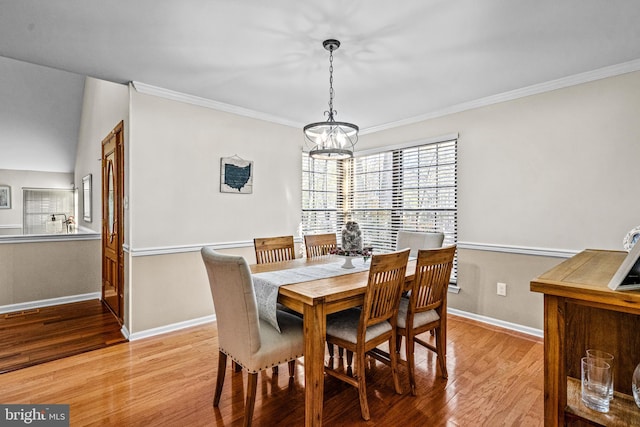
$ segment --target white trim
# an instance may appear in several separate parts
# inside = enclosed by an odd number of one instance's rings
[[[538,256],[542,256],[562,258],[570,258],[581,251],[566,249],[544,248],[526,247],[483,243],[469,242],[458,242],[457,245],[458,249],[462,249],[486,251]]]
[[[543,256],[559,258],[570,258],[581,251],[576,250],[548,248],[540,248],[472,242],[458,242],[456,246],[460,249],[486,251],[526,255],[537,256]],[[200,251],[202,247],[210,247],[215,250],[243,248],[248,247],[253,247],[253,241],[236,241],[234,242],[204,243],[199,244],[155,247],[139,248],[131,248],[127,245],[123,245],[124,251],[130,253],[132,257],[162,255],[167,255],[181,253],[196,252]],[[456,287],[452,289],[450,285],[450,292],[458,293],[460,288]],[[294,243],[302,243],[302,239],[298,237],[294,238]]]
[[[79,233],[75,234],[62,234],[40,235],[12,235],[0,236],[0,244],[13,243],[28,243],[49,242],[70,241],[99,240],[101,239],[101,235],[97,233]]]
[[[465,111],[538,94],[633,72],[640,70],[640,58],[631,61],[565,77],[478,99],[445,108],[441,110],[371,127],[360,129],[360,136],[390,129]],[[235,114],[243,116],[275,123],[298,128],[302,128],[305,123],[301,123],[269,114],[233,105],[138,82],[134,81],[130,83],[137,92]]]
[[[128,252],[134,257],[160,255],[194,252],[199,252],[204,246],[209,247],[215,250],[241,248],[250,247],[254,247],[254,243],[251,239],[250,241],[223,242],[215,243],[206,243],[187,245],[169,246],[140,248],[132,248],[128,247],[124,250]],[[294,239],[294,243],[302,243],[302,238],[296,237]]]
[[[122,325],[121,330],[121,332],[126,339],[129,340],[130,335],[131,335],[126,326],[127,325]]]
[[[176,331],[190,327],[204,324],[214,322],[217,320],[215,314],[207,316],[189,320],[171,324],[138,332],[131,333],[128,337],[129,341],[133,341],[158,335]]]
[[[452,308],[447,308],[447,312],[451,314],[470,319],[483,323],[511,330],[525,334],[543,338],[543,330],[538,329],[505,321],[481,315],[460,310]]]
[[[191,252],[198,252],[204,247],[210,247],[215,250],[224,249],[248,247],[253,247],[253,241],[240,241],[236,242],[208,243],[189,245],[168,246],[140,248],[129,248],[128,251],[133,257],[171,254]]]
[[[640,70],[640,59],[636,59],[631,61],[549,81],[502,93],[474,100],[449,107],[442,110],[428,113],[380,125],[367,128],[360,131],[360,135],[364,135],[411,124],[473,109],[483,107],[547,92],[611,77],[633,72]]]
[[[96,293],[91,293],[68,296],[28,302],[0,306],[0,314],[34,309],[44,307],[59,305],[101,298],[101,292],[94,292]]]
[[[22,224],[0,224],[0,229],[22,229]]]
[[[448,293],[452,293],[456,294],[460,293],[461,289],[460,287],[454,284],[449,284],[448,287]]]
[[[265,113],[233,105],[200,97],[158,87],[135,81],[132,84],[135,90],[140,93],[156,96],[167,99],[172,100],[225,112],[256,119],[298,128],[302,128],[304,124]]]
[[[454,141],[458,139],[459,135],[458,133],[449,134],[408,142],[394,145],[390,145],[359,151],[354,152],[354,156],[357,157],[375,154],[383,152],[387,152],[419,146],[450,141]]]

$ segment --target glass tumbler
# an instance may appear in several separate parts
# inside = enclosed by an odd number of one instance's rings
[[[609,412],[610,403],[609,394],[609,390],[611,383],[611,366],[602,359],[583,357],[581,360],[581,399],[585,406],[596,411],[604,413]]]
[[[636,404],[640,409],[640,364],[638,364],[635,369],[632,379],[632,390],[633,396]]]
[[[611,366],[611,384],[609,392],[609,400],[613,399],[614,389],[614,356],[610,353],[603,351],[595,349],[586,349],[586,356],[589,358],[602,359]]]

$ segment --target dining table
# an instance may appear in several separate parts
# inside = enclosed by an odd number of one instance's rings
[[[326,339],[326,315],[350,308],[362,306],[368,280],[368,269],[326,278],[321,278],[279,286],[277,301],[292,310],[303,315],[304,341],[305,397],[305,426],[322,426],[324,382],[324,371]],[[250,265],[251,272],[255,274],[324,264],[342,262],[341,258],[335,254],[311,258],[304,258],[272,263]],[[405,289],[409,289],[415,275],[415,260],[409,260],[406,271]]]

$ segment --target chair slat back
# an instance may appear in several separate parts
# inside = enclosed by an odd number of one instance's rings
[[[305,235],[304,238],[305,242],[306,254],[307,258],[311,258],[315,257],[322,256],[329,254],[331,250],[337,248],[337,241],[336,234],[331,233],[327,234]]]
[[[363,334],[367,327],[388,320],[395,327],[400,298],[405,279],[406,268],[410,251],[407,249],[402,251],[372,256],[367,287],[364,299],[363,309],[359,326],[359,334]]]
[[[293,236],[283,236],[281,237],[255,238],[254,242],[257,264],[261,264],[285,261],[295,259],[294,241]]]
[[[412,288],[410,303],[410,311],[414,312],[420,312],[435,309],[441,306],[445,297],[448,287],[456,249],[455,245],[443,248],[420,250],[418,256],[416,267],[415,279]]]

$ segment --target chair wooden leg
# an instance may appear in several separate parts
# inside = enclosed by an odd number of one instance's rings
[[[273,366],[272,369],[272,374],[274,375],[278,375],[279,369],[279,367],[277,366]]]
[[[257,391],[257,385],[258,373],[249,373],[248,376],[247,392],[246,399],[243,426],[247,427],[251,426],[255,402]]]
[[[362,351],[357,354],[358,358],[356,367],[357,371],[358,391],[361,410],[361,415],[364,420],[368,421],[370,418],[370,416],[366,391],[365,370],[365,353],[366,352]]]
[[[213,407],[218,407],[224,382],[225,376],[227,356],[224,352],[219,352],[218,368],[217,375],[216,385],[213,403]]]
[[[414,355],[415,347],[414,335],[409,332],[405,338],[406,357],[408,373],[409,380],[411,393],[415,397],[417,394],[416,390],[415,369],[415,359]]]
[[[402,394],[402,388],[400,384],[398,370],[398,359],[399,355],[396,348],[396,343],[397,341],[395,336],[392,336],[389,340],[389,350],[391,368],[394,385],[395,390],[397,394]]]
[[[232,370],[237,373],[237,372],[241,372],[242,368],[243,367],[234,361],[232,361]]]
[[[444,331],[442,327],[438,327],[435,332],[436,340],[436,344],[437,356],[441,372],[443,378],[448,378],[448,374],[446,366],[446,354],[445,347],[446,345],[444,335]]]
[[[294,377],[296,361],[295,359],[288,362],[289,372],[289,377]]]

